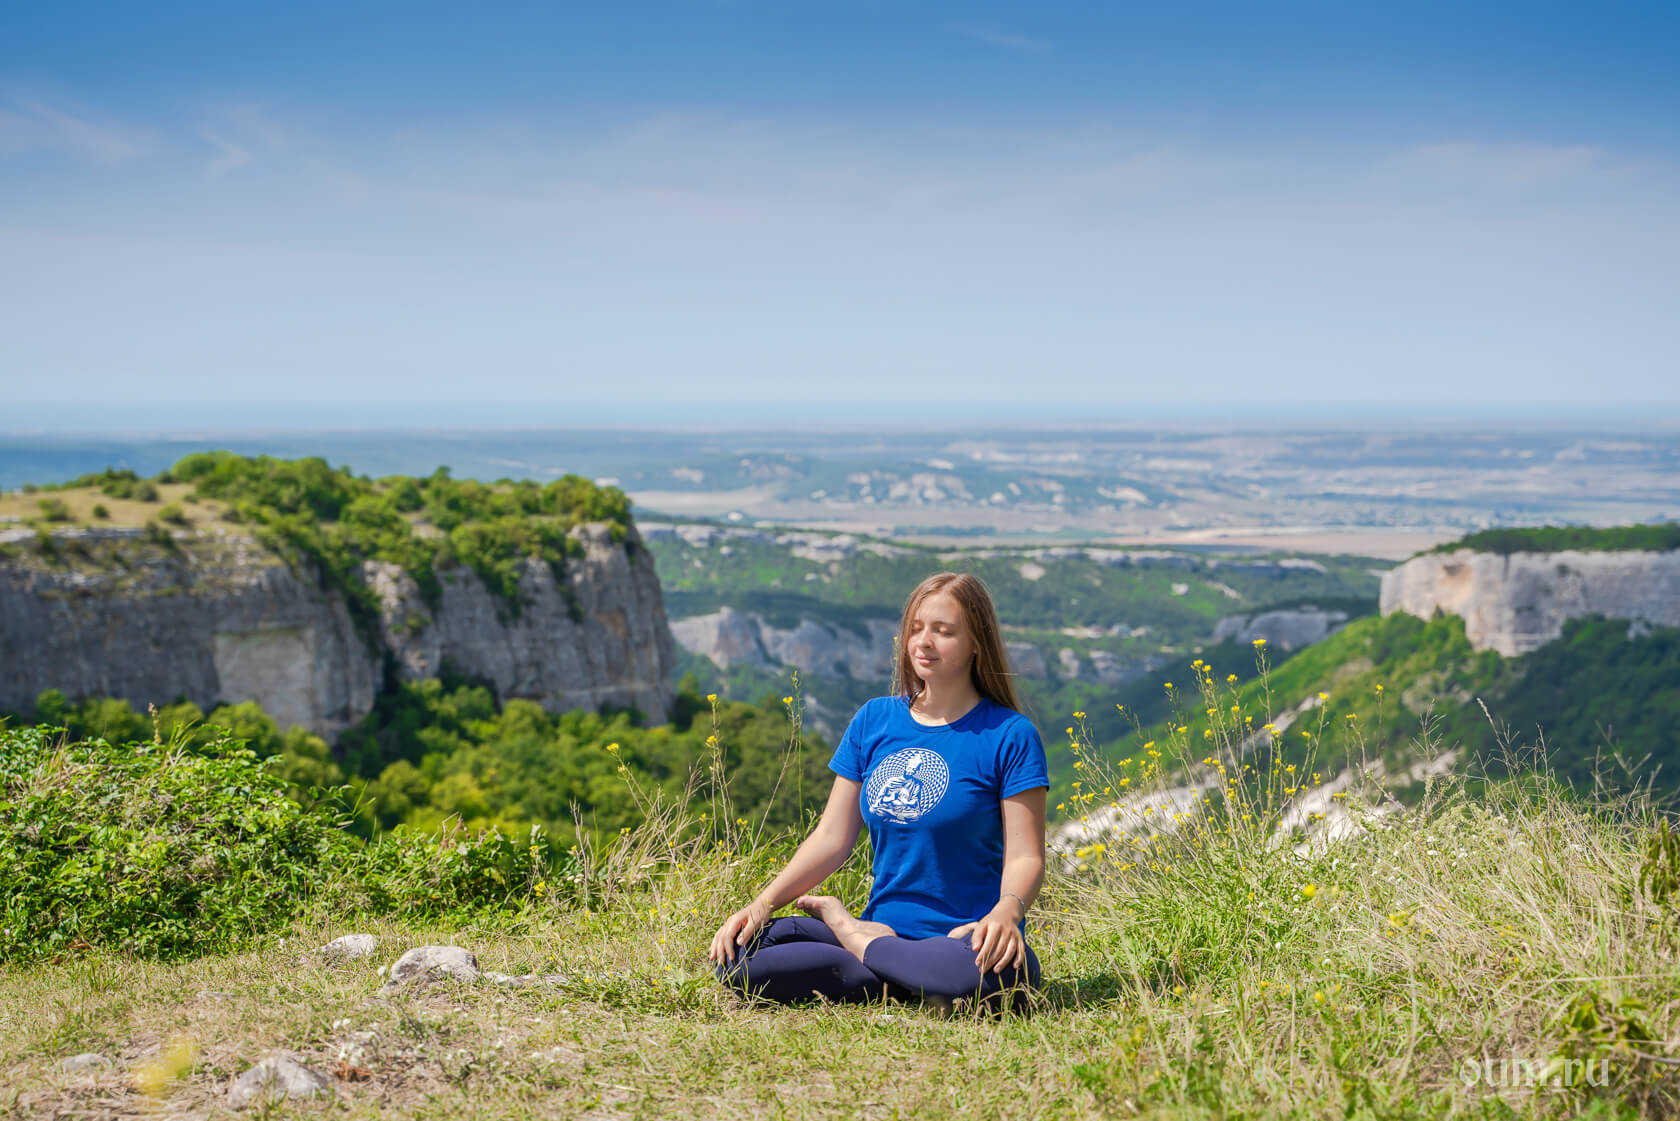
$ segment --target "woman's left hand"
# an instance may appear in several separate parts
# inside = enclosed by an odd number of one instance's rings
[[[1001,903],[978,922],[966,923],[951,930],[947,936],[954,937],[971,936],[971,947],[976,951],[976,966],[982,974],[989,971],[1001,972],[1007,965],[1019,969],[1025,962],[1025,945],[1015,917],[1017,908],[1012,904]]]

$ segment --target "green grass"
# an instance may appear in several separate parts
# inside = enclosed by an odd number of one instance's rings
[[[240,952],[171,963],[100,953],[0,971],[0,1107],[20,1116],[63,1114],[209,1116],[220,1111],[228,1079],[273,1048],[291,1049],[321,1070],[339,1069],[338,1104],[287,1108],[353,1117],[1204,1117],[1208,1118],[1671,1117],[1680,1103],[1673,1086],[1680,1029],[1680,980],[1672,905],[1645,894],[1639,868],[1656,816],[1637,795],[1578,800],[1557,782],[1439,779],[1401,816],[1380,816],[1391,794],[1373,782],[1350,787],[1350,814],[1365,830],[1326,849],[1267,844],[1288,804],[1269,777],[1242,774],[1227,796],[1202,803],[1195,824],[1136,833],[1066,870],[1054,859],[1027,927],[1046,980],[1030,1014],[940,1016],[912,1004],[782,1007],[747,1004],[714,981],[704,948],[717,925],[779,870],[802,831],[740,828],[727,808],[657,811],[610,847],[584,854],[603,889],[583,906],[534,893],[509,911],[448,923],[308,910]],[[566,983],[549,992],[445,985],[372,1001],[383,966],[411,945],[462,944],[489,970],[565,972]],[[1533,1090],[1465,1083],[1467,1060],[1607,1059],[1610,1085]],[[375,961],[334,970],[306,951],[352,928],[377,935]],[[186,1039],[191,1057],[151,1102],[136,1087],[139,1076]],[[867,898],[866,848],[824,886],[856,908]],[[90,1079],[53,1074],[58,1058],[99,1049],[117,1068]],[[1193,761],[1183,740],[1169,745],[1143,785]],[[377,1035],[351,1068],[336,1066],[354,1031]],[[1091,782],[1116,781],[1084,744]],[[1228,762],[1237,746],[1226,736],[1214,748]]]

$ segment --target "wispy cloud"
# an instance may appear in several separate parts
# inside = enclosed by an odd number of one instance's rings
[[[1029,55],[1042,55],[1050,52],[1051,44],[1046,40],[988,29],[968,26],[957,26],[957,32],[969,38],[994,46]]]
[[[203,166],[213,175],[223,175],[251,164],[260,158],[271,158],[284,154],[294,147],[293,139],[288,130],[274,119],[266,105],[246,103],[224,106],[211,113],[209,122],[199,129],[199,136],[215,150]]]
[[[252,159],[250,151],[244,147],[224,139],[220,136],[207,130],[201,130],[200,136],[216,149],[216,154],[207,161],[206,168],[213,174],[220,175],[248,165]]]
[[[59,151],[101,166],[115,166],[137,159],[155,148],[155,138],[149,131],[124,124],[98,121],[88,112],[50,103],[41,99],[14,95],[4,99],[8,108],[0,109],[0,154],[47,150]]]
[[[1504,187],[1538,186],[1591,173],[1601,173],[1612,170],[1606,150],[1594,145],[1553,145],[1517,142],[1509,143],[1454,141],[1410,147],[1385,159],[1383,169]]]

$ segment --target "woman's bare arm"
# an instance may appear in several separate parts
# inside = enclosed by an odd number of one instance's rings
[[[1041,888],[1045,872],[1047,788],[1038,786],[1002,800],[1001,807],[1005,837],[1005,849],[999,904],[1018,909],[1018,918],[1024,918],[1026,909],[1035,901]],[[1008,892],[1020,897],[1019,902],[1004,893]]]
[[[842,866],[853,849],[862,826],[862,817],[859,805],[860,782],[836,776],[827,804],[817,825],[799,847],[784,869],[755,897],[772,912],[801,895],[809,892]]]

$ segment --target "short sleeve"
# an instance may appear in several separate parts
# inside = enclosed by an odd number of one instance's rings
[[[1029,720],[1023,718],[1011,722],[1001,745],[1000,768],[1000,798],[1006,798],[1036,787],[1049,787],[1047,757],[1038,731]]]
[[[829,762],[829,769],[838,775],[853,781],[862,782],[866,760],[863,741],[868,724],[870,706],[867,702],[857,712],[847,726],[835,751]]]

